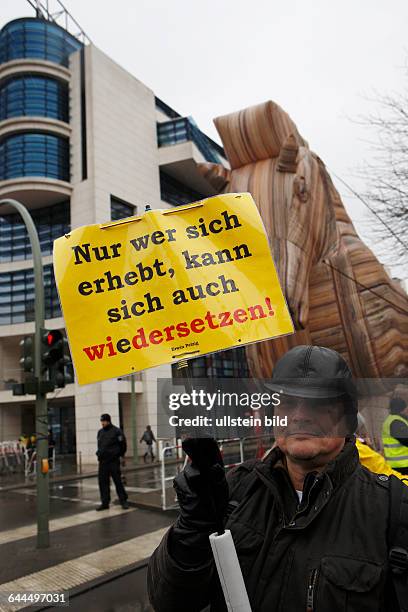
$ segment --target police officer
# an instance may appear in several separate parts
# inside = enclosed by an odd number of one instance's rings
[[[120,464],[120,459],[126,452],[127,448],[126,439],[121,429],[113,425],[109,414],[103,413],[100,418],[102,428],[98,431],[97,438],[98,449],[96,453],[99,461],[99,467],[98,476],[101,499],[101,504],[97,509],[98,512],[109,508],[110,498],[110,476],[113,479],[122,508],[128,509],[127,496],[121,479]]]
[[[382,436],[383,440],[384,454],[387,463],[394,469],[404,475],[408,475],[408,410],[406,402],[401,397],[393,397],[390,402],[390,413],[383,424]]]

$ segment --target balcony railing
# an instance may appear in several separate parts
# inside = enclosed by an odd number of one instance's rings
[[[190,117],[183,117],[157,124],[158,146],[160,147],[172,145],[190,141],[194,143],[208,162],[221,163],[224,156],[223,149],[202,132],[193,121]]]

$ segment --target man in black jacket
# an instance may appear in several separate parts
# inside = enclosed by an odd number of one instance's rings
[[[400,611],[390,579],[388,530],[389,522],[389,480],[387,476],[373,474],[360,465],[353,435],[356,427],[357,402],[353,389],[351,373],[345,361],[334,351],[321,347],[297,346],[285,354],[275,366],[271,388],[281,393],[282,401],[277,413],[288,416],[287,430],[276,432],[276,445],[265,460],[246,462],[228,473],[226,482],[218,461],[204,476],[193,462],[177,476],[174,483],[180,504],[180,515],[152,556],[149,564],[148,585],[150,599],[156,612],[198,612],[210,605],[211,612],[225,612],[226,608],[208,540],[209,534],[215,531],[220,515],[226,517],[226,527],[231,530],[253,612],[396,612]]]
[[[110,500],[110,476],[113,479],[120,502],[124,509],[128,509],[127,495],[122,482],[120,467],[120,458],[126,453],[127,447],[126,439],[121,429],[112,424],[110,415],[105,413],[101,415],[100,419],[102,427],[98,432],[97,437],[98,448],[96,453],[99,461],[99,467],[98,476],[101,499],[101,505],[97,508],[98,512],[109,508]]]

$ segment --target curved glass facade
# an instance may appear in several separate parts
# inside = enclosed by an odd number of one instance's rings
[[[16,117],[25,116],[48,117],[66,122],[68,122],[69,110],[68,85],[50,77],[24,75],[10,78],[4,81],[0,85],[0,120]]]
[[[35,302],[33,269],[9,272],[0,274],[0,325],[19,323],[35,320]],[[45,308],[45,318],[52,318],[61,316],[61,312],[53,271],[52,265],[48,265],[43,268],[44,274]]]
[[[50,61],[61,65],[68,66],[68,60],[70,53],[82,47],[82,43],[56,24],[43,20],[35,18],[25,18],[12,21],[6,24],[0,32],[0,63],[22,58],[39,59]]]
[[[69,166],[69,141],[62,137],[44,133],[30,133],[13,134],[4,138],[0,144],[0,180],[31,176],[40,176],[69,181],[70,177]]]
[[[37,230],[39,237],[42,254],[47,255],[52,253],[53,245],[53,241],[64,234],[69,232],[70,228],[70,210],[69,201],[43,208],[31,210],[30,212]],[[15,213],[0,216],[0,261],[4,262],[28,259],[31,258],[31,248],[25,225],[22,220],[20,215]]]

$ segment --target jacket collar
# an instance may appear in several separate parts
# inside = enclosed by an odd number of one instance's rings
[[[359,457],[355,442],[355,436],[347,438],[344,446],[340,453],[332,461],[328,463],[322,474],[327,475],[329,477],[334,489],[341,485],[356,469],[359,463]],[[279,447],[275,447],[267,457],[257,467],[257,472],[263,476],[262,481],[265,477],[269,480],[272,480],[272,474],[275,469],[281,469],[285,466],[284,454]]]
[[[320,512],[327,503],[335,490],[341,487],[357,468],[359,463],[358,452],[355,445],[355,437],[347,439],[342,450],[333,461],[329,462],[323,472],[310,471],[306,476],[304,482],[302,504],[298,503],[297,496],[285,465],[284,454],[279,447],[274,448],[264,462],[259,463],[255,468],[258,477],[271,492],[278,503],[283,520],[287,522],[288,528],[301,529],[307,526]]]

